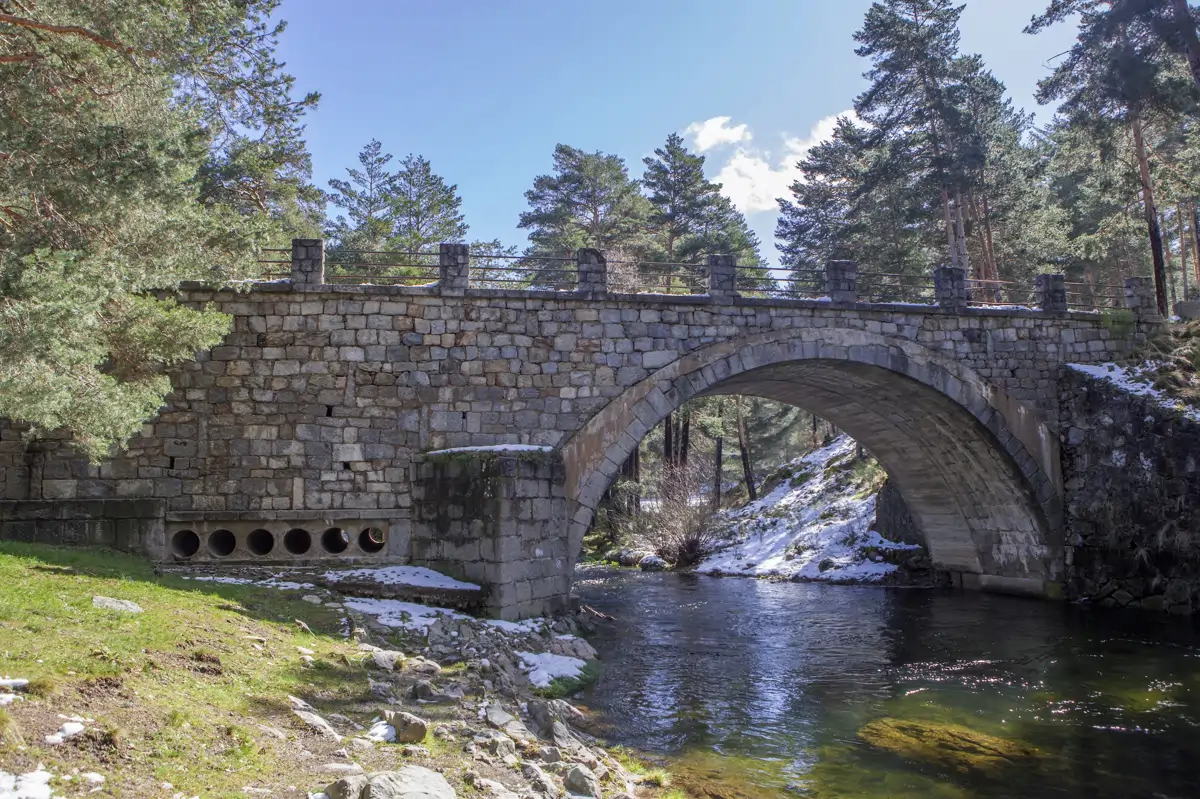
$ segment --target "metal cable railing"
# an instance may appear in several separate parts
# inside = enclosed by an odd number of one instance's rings
[[[325,251],[325,273],[327,282],[337,284],[422,286],[436,283],[439,279],[439,254],[434,252],[375,251],[342,249],[338,248]]]
[[[579,285],[579,269],[576,257],[514,256],[503,255],[471,254],[469,262],[471,287],[497,289],[532,289],[574,291]]]
[[[986,307],[1018,307],[1037,308],[1039,304],[1036,288],[1032,285],[1010,281],[987,279],[967,279],[966,284],[968,305]]]
[[[703,295],[709,290],[709,277],[707,264],[698,263],[627,261],[608,261],[607,265],[609,290],[621,293],[681,295]]]
[[[1125,307],[1125,294],[1123,286],[1096,284],[1081,282],[1065,282],[1068,309],[1077,310],[1104,310],[1119,309]]]
[[[259,251],[261,255],[267,256],[256,261],[256,263],[268,269],[260,274],[260,279],[275,279],[291,277],[291,248],[265,248]],[[286,266],[286,270],[279,270],[271,267]],[[280,259],[280,255],[287,255],[287,259]]]
[[[734,266],[734,288],[741,296],[753,298],[802,299],[815,299],[824,297],[826,276],[824,270],[807,270],[778,267],[746,266]]]
[[[889,303],[936,304],[935,280],[931,275],[921,275],[898,273],[874,272],[858,272],[856,283],[859,300],[866,302]]]

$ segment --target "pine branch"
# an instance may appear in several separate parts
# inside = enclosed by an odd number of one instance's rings
[[[135,49],[106,38],[95,32],[80,26],[62,26],[19,17],[4,13],[0,13],[0,24],[5,24],[63,35],[74,35],[86,38],[104,47],[129,55],[135,54]]]

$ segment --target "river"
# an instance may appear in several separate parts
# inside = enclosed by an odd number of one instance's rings
[[[581,698],[605,722],[604,737],[664,761],[679,786],[699,795],[727,797],[914,797],[944,799],[1060,797],[1177,799],[1200,796],[1200,641],[1188,620],[965,592],[818,585],[590,568],[577,574],[576,589],[584,603],[615,617],[593,640],[605,664],[602,676]]]

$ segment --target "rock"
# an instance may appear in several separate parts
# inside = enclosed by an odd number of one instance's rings
[[[529,781],[532,791],[542,799],[556,799],[559,792],[552,779],[539,767],[535,764],[527,762],[522,765],[522,775]]]
[[[142,607],[132,601],[112,598],[101,596],[93,596],[93,605],[95,608],[130,613],[140,613],[144,612]]]
[[[406,661],[404,665],[404,671],[434,676],[439,675],[442,670],[440,664],[419,656]]]
[[[444,702],[449,701],[449,697],[435,688],[429,681],[423,680],[414,683],[410,690],[410,696],[418,701],[431,702]]]
[[[376,667],[389,672],[395,671],[398,663],[402,665],[406,658],[404,654],[400,652],[391,650],[379,650],[371,653],[371,661]]]
[[[557,747],[539,747],[538,751],[538,755],[541,760],[547,763],[554,763],[562,761],[562,753]]]
[[[336,741],[341,741],[341,737],[325,719],[310,710],[301,710],[297,709],[292,712],[310,727],[324,737],[331,738]]]
[[[620,559],[622,554],[622,549],[613,549],[606,552],[602,557],[603,562],[615,563],[620,563]]]
[[[492,704],[486,710],[485,717],[488,724],[493,727],[506,733],[509,737],[522,742],[528,742],[534,740],[534,736],[521,721],[497,705]]]
[[[550,643],[550,652],[554,654],[586,660],[594,660],[599,656],[596,651],[585,639],[570,635],[564,635],[554,638]]]
[[[589,796],[595,799],[601,799],[601,788],[599,780],[593,772],[584,765],[575,765],[567,773],[564,778],[564,786],[569,793],[580,796]]]
[[[311,656],[306,655],[302,655],[300,658],[301,663],[304,668],[312,668],[315,664],[315,659]]]
[[[399,711],[385,710],[383,714],[384,720],[396,730],[396,743],[407,744],[418,743],[424,740],[430,727],[426,721],[410,713]]]
[[[493,799],[520,799],[519,795],[498,782],[478,777],[473,783],[476,788]]]
[[[637,567],[642,559],[652,554],[646,551],[638,550],[622,550],[618,559],[619,564],[624,567]]]
[[[667,562],[657,555],[650,554],[641,559],[638,563],[638,567],[643,571],[654,572],[666,570],[669,566]]]
[[[328,799],[361,799],[362,795],[368,786],[369,780],[365,775],[357,774],[344,777],[326,786],[323,791]]]
[[[372,680],[368,677],[369,690],[373,695],[382,699],[391,699],[393,695],[392,692],[392,686],[386,682],[379,682]]]
[[[302,600],[308,602],[312,604],[322,604],[323,600],[320,596],[309,594],[301,597]]]
[[[1009,766],[1024,768],[1041,756],[1037,749],[1025,743],[983,734],[958,725],[884,718],[867,724],[858,733],[859,738],[868,744],[901,756],[906,759],[930,763],[961,772],[994,772]]]
[[[456,793],[442,775],[421,766],[406,766],[394,772],[379,772],[369,775],[369,783],[362,795],[362,799],[456,799]]]
[[[473,741],[477,748],[493,756],[502,757],[516,753],[515,742],[502,732],[491,730],[485,730],[475,736]]]
[[[430,750],[425,747],[410,744],[399,747],[398,752],[405,757],[431,757]]]
[[[322,771],[334,773],[338,773],[350,775],[361,775],[364,770],[358,763],[327,763],[320,767]]]

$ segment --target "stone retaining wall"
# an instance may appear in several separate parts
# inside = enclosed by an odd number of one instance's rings
[[[60,500],[0,501],[0,540],[71,546],[105,546],[158,560],[163,558],[163,528],[164,508],[161,499],[96,499],[92,500]]]
[[[1200,609],[1200,425],[1148,398],[1123,392],[1113,384],[1066,368],[1061,389],[1062,459],[1065,484],[1067,591],[1071,598],[1098,602],[1106,606],[1126,606],[1188,614]]]

